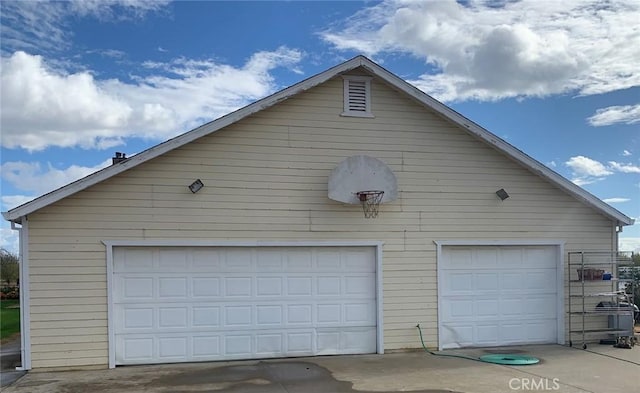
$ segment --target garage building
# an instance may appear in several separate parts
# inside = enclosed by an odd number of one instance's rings
[[[427,346],[443,348],[565,342],[566,256],[568,251],[617,251],[618,231],[634,221],[478,125],[425,94],[363,56],[359,56],[275,94],[129,158],[117,157],[112,166],[2,214],[20,230],[21,254],[23,368],[68,368],[318,355],[375,353],[421,347],[415,324],[421,324]],[[353,156],[381,164],[392,174],[381,187],[393,200],[383,200],[377,218],[365,218],[356,194],[350,203],[330,198],[329,178]],[[361,187],[375,183],[376,171],[370,171]]]

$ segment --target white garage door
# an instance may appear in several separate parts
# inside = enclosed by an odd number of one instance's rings
[[[319,355],[376,353],[376,276],[375,247],[115,247],[113,254],[113,283],[112,302],[116,365]]]
[[[470,247],[456,246],[443,246],[438,268],[439,272],[439,297],[440,315],[439,330],[440,348],[456,348],[474,346],[498,346],[515,344],[556,343],[558,338],[557,248],[550,246],[507,247],[481,246]]]

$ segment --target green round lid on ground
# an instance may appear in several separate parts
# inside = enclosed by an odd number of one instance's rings
[[[480,361],[491,363],[506,365],[528,365],[535,364],[539,363],[539,359],[531,356],[512,354],[491,354],[487,355],[480,356]]]

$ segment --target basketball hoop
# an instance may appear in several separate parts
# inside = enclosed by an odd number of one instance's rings
[[[366,218],[377,218],[379,206],[384,194],[384,191],[376,190],[370,190],[368,191],[363,191],[355,192],[358,198],[362,205],[365,217]]]

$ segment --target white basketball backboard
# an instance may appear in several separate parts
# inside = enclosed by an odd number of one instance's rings
[[[382,161],[372,157],[363,155],[358,155],[349,157],[341,162],[330,174],[328,182],[328,197],[333,200],[350,204],[360,204],[361,202],[356,193],[362,191],[370,191],[375,190],[384,191],[381,203],[391,202],[397,198],[397,181],[395,175],[387,165]]]

